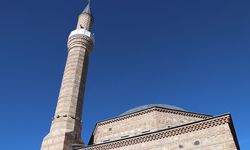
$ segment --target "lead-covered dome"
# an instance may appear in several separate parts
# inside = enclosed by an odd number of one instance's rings
[[[144,105],[137,107],[131,109],[127,111],[120,115],[121,116],[133,113],[147,109],[154,107],[160,107],[170,109],[176,110],[185,111],[185,109],[175,106],[166,104],[147,104],[149,105]]]

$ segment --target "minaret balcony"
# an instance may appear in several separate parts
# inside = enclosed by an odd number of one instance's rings
[[[73,31],[72,31],[69,36],[69,38],[72,36],[77,35],[81,35],[89,37],[92,41],[94,43],[95,43],[94,34],[93,34],[89,31],[85,29],[77,29]]]

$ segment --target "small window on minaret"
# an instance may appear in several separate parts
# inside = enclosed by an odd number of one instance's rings
[[[109,128],[109,131],[112,131],[112,128]]]
[[[81,24],[80,27],[82,30],[84,28]]]

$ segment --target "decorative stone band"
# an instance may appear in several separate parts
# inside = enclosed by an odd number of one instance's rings
[[[211,118],[211,116],[204,115],[195,113],[188,112],[177,110],[170,109],[158,107],[151,107],[153,108],[146,109],[142,111],[133,113],[131,114],[129,114],[115,118],[108,120],[97,123],[97,126],[100,126],[108,124],[119,121],[131,118],[132,117],[139,116],[144,114],[153,112],[154,111],[169,113],[180,115],[186,116],[199,118],[204,119]]]
[[[81,47],[85,49],[90,53],[91,53],[94,45],[94,38],[92,36],[88,36],[88,35],[82,33],[81,35],[81,33],[77,34],[76,33],[74,34],[70,34],[69,38],[68,39],[68,50],[69,52],[72,48],[77,47]],[[86,29],[85,31],[87,31]]]
[[[69,116],[66,114],[62,115],[58,115],[52,118],[52,120],[59,118],[68,118],[81,121],[81,118],[77,117]]]
[[[231,118],[230,114],[228,114],[226,115],[220,116],[212,118],[191,123],[176,127],[166,129],[154,132],[149,133],[142,135],[129,138],[115,141],[105,143],[94,145],[84,148],[80,149],[83,150],[106,150],[118,148],[136,144],[148,142],[157,140],[169,137],[183,134],[196,131],[205,129],[217,126],[231,122]]]

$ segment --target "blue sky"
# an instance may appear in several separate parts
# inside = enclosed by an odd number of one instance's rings
[[[190,111],[214,115],[218,115],[231,112],[241,149],[247,150],[250,140],[249,116],[250,94],[250,15],[250,0],[212,0],[208,1],[194,0],[159,0],[155,1],[149,0],[128,0],[124,1],[110,0],[101,1],[95,0],[93,4],[93,11],[95,19],[94,29],[96,41],[96,46],[91,56],[88,75],[83,116],[83,139],[87,143],[96,122],[117,116],[130,108],[146,104],[161,103],[175,105]],[[41,1],[31,0],[12,0],[8,1],[0,1],[0,42],[1,46],[0,65],[0,94],[1,132],[0,141],[2,149],[19,149],[30,150],[39,149],[43,138],[48,132],[55,108],[67,54],[66,44],[69,33],[75,29],[77,18],[85,5],[85,1],[81,0],[68,1],[54,0],[45,0]]]

